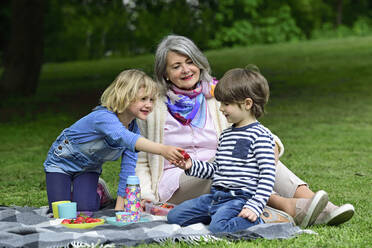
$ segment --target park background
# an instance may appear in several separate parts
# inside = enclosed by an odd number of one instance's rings
[[[352,203],[357,212],[349,222],[337,227],[320,226],[310,227],[320,235],[304,235],[292,240],[262,240],[238,243],[232,246],[284,247],[367,247],[372,245],[371,225],[372,193],[371,187],[372,163],[372,3],[367,0],[290,0],[286,1],[250,0],[201,1],[193,0],[151,0],[135,1],[71,0],[67,1],[51,0],[6,0],[0,2],[0,194],[0,205],[37,206],[47,205],[44,174],[42,163],[51,144],[62,130],[87,113],[99,103],[99,98],[103,91],[120,71],[130,68],[140,68],[152,76],[154,53],[157,44],[165,35],[173,33],[189,37],[204,51],[210,61],[213,76],[220,78],[226,70],[256,63],[270,83],[271,95],[266,114],[260,121],[280,137],[286,149],[281,161],[308,183],[314,191],[322,189],[329,193],[330,200],[336,204]],[[116,192],[119,167],[119,162],[104,164],[102,177],[108,182],[112,195]]]

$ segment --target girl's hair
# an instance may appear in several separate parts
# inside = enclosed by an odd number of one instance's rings
[[[262,75],[259,71],[257,66],[252,65],[248,65],[245,69],[239,68],[228,70],[224,75],[217,84],[215,88],[214,93],[216,99],[221,102],[230,103],[239,103],[243,102],[247,98],[251,98],[253,102],[251,110],[253,115],[258,118],[264,114],[264,105],[268,102],[269,96],[269,86],[267,81]]]
[[[173,82],[168,81],[165,79],[166,75],[167,57],[168,52],[171,51],[184,55],[188,56],[193,62],[200,70],[200,80],[209,82],[209,81],[213,80],[212,76],[210,75],[211,69],[208,61],[206,57],[194,43],[194,42],[186,37],[182,36],[174,35],[168,35],[160,42],[158,46],[156,51],[155,58],[154,71],[156,80],[167,90]]]
[[[139,91],[142,87],[144,90],[144,96],[151,96],[155,99],[158,94],[158,85],[154,82],[152,78],[142,71],[135,69],[123,70],[110,85],[106,89],[103,93],[100,100],[101,101],[101,105],[112,111],[116,113],[121,113],[125,111],[129,105],[137,100]]]

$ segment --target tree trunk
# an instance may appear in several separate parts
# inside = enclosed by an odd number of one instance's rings
[[[336,6],[337,10],[335,11],[337,11],[336,22],[336,28],[340,26],[342,23],[343,6],[343,0],[338,0],[337,3],[337,8]]]
[[[13,0],[12,4],[11,35],[7,49],[4,55],[4,69],[1,81],[0,82],[0,95],[4,96],[15,95],[27,96],[35,93],[37,88],[39,78],[42,64],[43,54],[43,32],[44,10],[45,4],[44,0]]]

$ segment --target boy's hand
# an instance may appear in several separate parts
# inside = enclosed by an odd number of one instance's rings
[[[186,170],[192,167],[192,162],[190,158],[190,156],[187,160],[183,159],[178,161],[174,161],[173,164],[178,167],[184,170]]]
[[[162,149],[161,155],[166,159],[171,162],[174,161],[178,161],[183,159],[183,156],[181,152],[183,151],[183,149],[178,147],[165,145],[164,146]]]
[[[244,218],[248,219],[249,221],[254,222],[256,221],[258,216],[251,210],[247,208],[243,208],[239,214],[238,216]]]

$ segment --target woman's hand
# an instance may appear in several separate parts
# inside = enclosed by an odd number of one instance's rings
[[[141,204],[141,212],[145,212],[146,208],[145,210],[145,204],[147,203],[151,203],[151,201],[146,199],[141,199],[140,206]]]
[[[244,218],[248,219],[249,221],[254,222],[256,221],[258,216],[251,210],[247,208],[243,208],[241,212],[240,212],[238,216]]]

